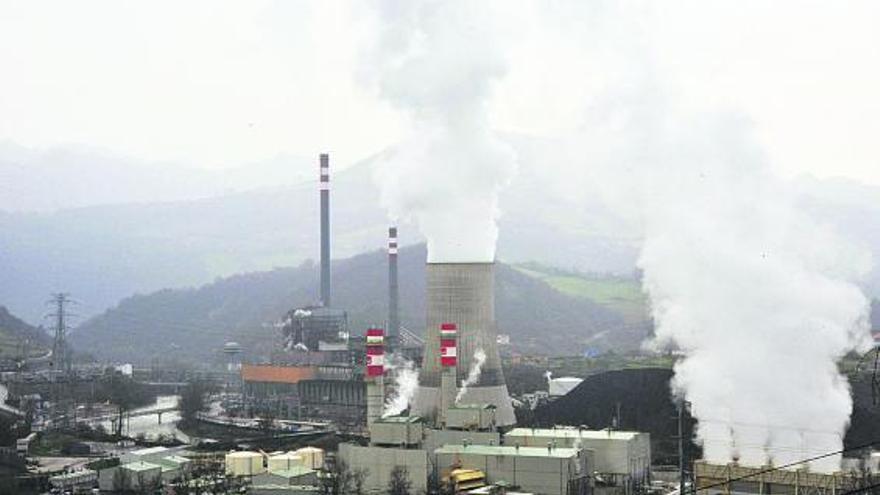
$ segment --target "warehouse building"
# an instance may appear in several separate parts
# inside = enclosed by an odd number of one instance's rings
[[[507,484],[520,490],[547,495],[586,495],[590,493],[589,475],[591,468],[589,460],[589,452],[583,449],[559,447],[533,447],[470,445],[447,445],[435,450],[435,473],[439,480],[448,477],[453,470],[460,469],[478,470],[484,472],[486,483]]]
[[[366,413],[365,385],[362,377],[356,374],[352,366],[331,364],[287,365],[262,365],[244,364],[241,368],[241,375],[244,397],[253,409],[252,413],[269,412],[281,419],[331,418],[342,424],[356,423],[362,420]]]
[[[544,429],[520,428],[512,430],[504,436],[505,445],[544,447],[551,443],[561,447],[587,449],[593,451],[594,463],[592,468],[596,486],[600,488],[618,488],[622,490],[601,490],[605,492],[623,491],[625,493],[632,493],[649,484],[651,460],[650,437],[648,433],[608,430],[592,430],[570,427],[559,427]]]
[[[364,482],[364,488],[365,492],[386,490],[391,479],[391,473],[396,468],[405,468],[412,485],[412,493],[423,493],[428,489],[427,482],[429,470],[429,461],[427,451],[417,448],[390,447],[380,446],[362,446],[351,444],[339,444],[338,458],[344,461],[352,472],[363,472],[366,476]]]

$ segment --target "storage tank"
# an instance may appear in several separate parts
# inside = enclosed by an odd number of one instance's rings
[[[260,453],[245,451],[231,452],[226,454],[225,459],[226,473],[235,476],[251,476],[265,472],[263,464],[263,457]]]
[[[323,468],[324,464],[324,450],[314,447],[303,447],[293,452],[293,454],[300,456],[303,461],[303,465],[308,468],[315,470]]]
[[[302,456],[294,454],[293,451],[281,454],[273,455],[268,458],[268,472],[285,471],[297,467],[304,466],[304,460]]]

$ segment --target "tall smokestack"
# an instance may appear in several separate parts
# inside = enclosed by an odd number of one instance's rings
[[[330,187],[329,168],[329,155],[325,153],[320,154],[320,222],[320,230],[321,242],[320,255],[321,273],[320,277],[321,293],[320,295],[321,303],[324,307],[329,307],[331,302],[330,297],[330,237],[329,214],[329,191]]]
[[[389,227],[388,232],[388,280],[389,284],[388,303],[388,333],[387,346],[390,352],[396,351],[399,344],[399,300],[398,277],[398,236],[397,227]]]
[[[457,394],[457,379],[456,375],[457,359],[457,326],[453,323],[443,323],[440,327],[440,351],[439,356],[441,373],[440,390],[438,411],[439,423],[441,426],[445,426],[447,419],[447,415],[449,408],[455,405],[455,398]]]
[[[457,342],[456,383],[460,384],[470,373],[478,348],[486,354],[479,378],[464,393],[461,402],[465,404],[490,404],[496,407],[497,425],[504,426],[515,424],[515,417],[502,371],[497,346],[497,334],[494,303],[494,263],[428,263],[426,267],[427,304],[427,324],[425,352],[412,414],[430,418],[438,418],[441,377],[441,327],[443,323],[454,322],[457,327]]]
[[[366,350],[367,424],[369,426],[381,417],[384,405],[384,330],[375,328],[367,329],[365,346]]]

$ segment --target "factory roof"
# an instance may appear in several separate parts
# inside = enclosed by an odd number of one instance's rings
[[[394,416],[382,417],[379,421],[385,423],[417,423],[422,421],[422,418],[419,416],[403,416],[398,415]]]
[[[492,404],[456,404],[448,409],[476,409],[481,410],[492,409],[496,409],[496,406]]]
[[[558,447],[554,448],[536,447],[498,446],[484,445],[445,445],[433,451],[436,454],[471,454],[491,456],[507,456],[530,457],[557,458],[567,459],[578,455],[579,450],[574,448],[566,448]]]
[[[634,431],[630,431],[606,429],[599,430],[581,429],[568,427],[560,428],[539,428],[535,429],[527,428],[517,428],[508,433],[526,436],[530,435],[535,436],[554,436],[560,438],[577,438],[601,440],[631,440],[644,433]]]
[[[286,383],[295,384],[302,380],[313,379],[316,375],[316,368],[312,366],[289,366],[267,365],[250,365],[244,364],[241,369],[241,376],[244,381],[259,382]]]
[[[172,455],[161,458],[155,461],[156,462],[164,467],[177,468],[183,465],[190,463],[190,459],[180,456]]]
[[[591,430],[571,428],[515,428],[504,436],[518,437],[540,437],[563,438],[577,438],[591,440],[609,440],[626,441],[631,440],[641,434],[639,432],[611,430],[610,429],[600,430]]]
[[[157,464],[139,461],[139,462],[128,463],[121,466],[124,469],[137,472],[155,470],[161,470],[161,466]]]
[[[228,453],[227,452],[226,457],[229,458],[246,458],[263,457],[260,453],[249,451],[232,451]]]
[[[140,449],[132,451],[131,454],[136,456],[140,456],[156,454],[165,452],[169,450],[167,447],[157,446],[158,447],[153,447]]]
[[[281,470],[275,470],[270,472],[269,474],[285,478],[294,478],[306,475],[314,472],[314,470],[304,466],[291,466],[290,468]]]

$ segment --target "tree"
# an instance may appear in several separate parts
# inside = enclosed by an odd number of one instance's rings
[[[199,413],[208,410],[208,399],[215,389],[214,385],[211,381],[197,379],[188,382],[181,392],[179,403],[179,407],[182,420],[186,423],[190,423],[194,421]]]
[[[347,463],[342,460],[337,458],[331,465],[326,477],[322,478],[322,494],[327,495],[351,495],[353,492],[359,482],[362,490],[363,480],[356,480],[356,474],[352,473]]]
[[[117,406],[118,410],[118,414],[116,424],[116,430],[114,433],[117,437],[121,437],[122,433],[124,413],[131,409],[135,403],[136,399],[130,378],[128,379],[120,373],[115,373],[109,376],[108,385],[108,392],[111,402]]]
[[[395,466],[390,473],[390,477],[389,481],[388,490],[388,495],[410,495],[412,488],[412,481],[409,479],[407,467],[399,466]]]

